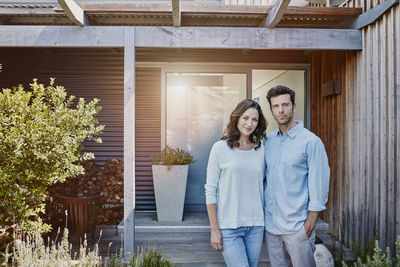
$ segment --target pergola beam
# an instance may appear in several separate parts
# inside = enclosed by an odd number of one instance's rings
[[[124,47],[124,32],[126,27],[100,26],[77,27],[75,26],[7,26],[0,26],[0,47]]]
[[[14,7],[0,7],[0,14],[3,15],[53,15],[58,13],[54,10],[50,8],[36,8],[28,7],[30,8]]]
[[[277,0],[277,1],[271,10],[268,14],[265,21],[264,26],[265,27],[272,28],[276,26],[279,23],[283,16],[290,2],[290,0]]]
[[[63,9],[65,13],[75,24],[79,26],[83,26],[88,25],[87,20],[87,18],[83,9],[73,0],[57,0],[60,5]]]
[[[216,48],[249,49],[264,49],[315,50],[362,50],[362,41],[361,32],[357,30],[335,29],[305,29],[283,28],[240,28],[218,27],[182,27],[178,28],[170,27],[137,27],[135,31],[135,37],[136,47],[158,47],[195,48]]]
[[[178,27],[182,26],[181,25],[181,11],[180,0],[172,0],[172,10],[173,26]]]
[[[135,29],[135,47],[155,47],[166,48],[170,47],[181,48],[206,48],[263,49],[312,50],[362,50],[362,31],[351,29],[324,29],[264,28],[241,28],[219,27],[150,27],[110,26],[90,26],[81,28],[73,26],[0,26],[0,47],[124,47],[125,30]]]
[[[171,13],[171,4],[164,3],[154,4],[141,4],[128,2],[124,2],[124,4],[119,4],[113,1],[113,3],[107,2],[96,3],[92,2],[83,2],[79,4],[88,14],[92,13],[101,14],[112,14],[121,13],[125,14],[129,13],[152,14],[167,14]],[[204,14],[243,15],[249,14],[256,15],[265,15],[270,12],[270,6],[228,5],[216,5],[212,4],[202,5],[181,1],[180,6],[182,14]],[[334,7],[330,8],[322,7],[310,7],[288,6],[284,15],[303,16],[339,16],[346,17],[359,16],[362,12],[362,8],[342,8]],[[63,10],[58,6],[54,8],[54,12],[62,12]]]
[[[357,29],[361,29],[375,22],[376,21],[383,15],[390,10],[393,6],[398,4],[400,0],[386,0],[380,4],[371,9],[370,9],[359,16],[355,21],[352,28]]]

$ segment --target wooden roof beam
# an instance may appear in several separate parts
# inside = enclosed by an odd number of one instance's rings
[[[173,26],[179,27],[180,25],[181,27],[181,11],[180,0],[172,0],[172,10]]]
[[[88,23],[87,17],[83,9],[73,0],[57,0],[60,5],[63,9],[66,15],[77,25],[82,27],[89,24]]]
[[[276,28],[271,29],[263,28],[213,27],[137,27],[95,26],[80,28],[73,26],[25,26],[0,26],[0,47],[124,47],[124,34],[130,34],[134,28],[135,47],[182,48],[206,48],[217,49],[221,48],[230,49],[271,49],[304,50],[362,50],[362,31],[351,29],[298,29]]]
[[[282,18],[290,2],[290,0],[277,0],[277,1],[271,10],[268,14],[265,21],[264,26],[265,27],[272,28],[276,26]]]
[[[355,21],[352,26],[353,29],[361,29],[375,22],[376,21],[383,15],[390,10],[393,6],[398,4],[400,0],[387,0],[360,15]]]

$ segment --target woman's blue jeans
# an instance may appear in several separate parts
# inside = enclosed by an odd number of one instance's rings
[[[222,238],[223,240],[223,252],[222,252],[225,262],[228,267],[257,267],[261,249],[263,239],[264,231],[264,226],[253,226],[251,227],[240,227],[236,229],[221,229]]]

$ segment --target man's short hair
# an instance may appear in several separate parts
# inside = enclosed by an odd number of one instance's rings
[[[271,97],[279,96],[280,95],[289,94],[293,106],[295,103],[295,92],[289,88],[285,86],[281,85],[279,85],[270,89],[267,94],[267,99],[271,107]]]

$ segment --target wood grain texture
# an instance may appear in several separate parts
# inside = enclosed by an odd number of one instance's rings
[[[248,5],[229,5],[207,4],[196,4],[185,2],[181,2],[181,9],[182,13],[190,13],[194,14],[209,13],[220,14],[224,13],[231,14],[237,13],[238,14],[262,14],[266,15],[271,10],[272,6],[258,5],[260,6]],[[159,4],[146,4],[126,3],[122,4],[98,3],[93,3],[87,2],[80,5],[88,13],[126,13],[135,12],[133,13],[142,12],[160,12],[171,13],[171,3]],[[332,7],[328,8],[324,7],[310,7],[288,6],[285,12],[285,15],[309,15],[332,16],[357,16],[361,14],[361,9],[357,8],[346,8]],[[62,11],[62,7],[56,7],[54,11]]]
[[[135,251],[135,246],[134,242],[135,238],[135,222],[134,218],[135,206],[135,49],[134,28],[127,28],[124,37],[124,220],[124,257],[125,261],[128,261]]]
[[[0,47],[123,47],[124,43],[124,33],[125,27],[114,27],[110,26],[102,27],[94,27],[58,26],[0,26]]]
[[[180,0],[171,0],[172,2],[172,12],[173,26],[177,27],[181,26],[181,5]]]
[[[400,0],[386,0],[381,3],[377,5],[360,15],[355,21],[353,25],[354,30],[355,29],[360,29],[372,24],[377,21],[380,17],[391,9],[394,5],[398,5],[399,1]]]
[[[136,47],[177,47],[184,48],[188,47],[197,48],[238,48],[261,49],[310,49],[359,50],[361,47],[361,32],[354,30],[314,29],[290,29],[276,28],[272,29],[260,28],[222,28],[216,27],[212,28],[198,27],[186,27],[182,28],[164,27],[137,27],[136,32]]]
[[[85,14],[83,9],[73,0],[58,0],[58,2],[63,9],[65,13],[76,25],[80,26],[84,26],[88,24],[86,15]]]
[[[349,246],[366,244],[374,237],[378,238],[382,248],[389,246],[393,252],[396,235],[400,234],[400,218],[399,214],[400,190],[399,154],[400,130],[400,81],[399,77],[400,61],[400,42],[396,32],[400,23],[400,10],[396,6],[379,21],[363,29],[363,50],[358,52],[316,52],[312,54],[311,128],[325,142],[331,167],[331,185],[327,211],[324,216],[330,222],[333,233]],[[344,81],[341,95],[324,97],[320,97],[320,87],[326,79],[340,79]],[[366,9],[380,3],[365,1]]]
[[[265,21],[264,27],[272,28],[276,26],[279,23],[283,16],[290,2],[290,0],[278,0],[272,8],[268,14]]]
[[[232,48],[255,49],[312,49],[357,50],[361,49],[361,32],[357,30],[325,29],[289,29],[277,28],[273,29],[255,28],[186,27],[182,28],[168,27],[130,27],[92,26],[81,28],[70,26],[0,26],[0,47],[20,46],[59,47],[123,47],[125,29],[135,29],[135,47],[170,47],[193,48]]]

